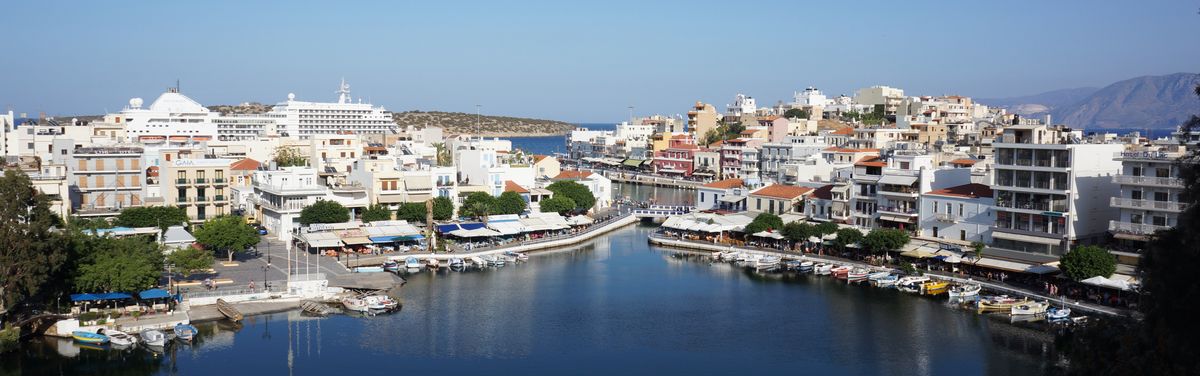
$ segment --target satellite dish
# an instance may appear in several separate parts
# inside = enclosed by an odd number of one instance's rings
[[[295,99],[295,94],[293,93],[289,93],[287,96],[288,100],[291,101]]]
[[[129,99],[129,103],[130,107],[135,108],[139,108],[141,107],[143,103],[143,99],[141,98],[135,98],[137,97]]]

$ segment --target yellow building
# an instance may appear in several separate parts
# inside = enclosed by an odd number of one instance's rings
[[[718,120],[720,115],[712,104],[707,104],[697,101],[692,110],[688,112],[688,128],[694,135],[697,140],[703,140],[708,131],[716,128],[718,124]]]
[[[221,215],[230,214],[229,180],[231,164],[236,161],[229,159],[177,159],[166,163],[163,168],[161,184],[163,192],[163,197],[167,205],[173,205],[185,208],[188,216],[192,221],[200,222]]]

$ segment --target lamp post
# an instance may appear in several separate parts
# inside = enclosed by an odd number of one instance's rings
[[[260,267],[263,273],[263,286],[264,292],[268,290],[267,287],[267,272],[270,266],[269,262],[268,265]]]

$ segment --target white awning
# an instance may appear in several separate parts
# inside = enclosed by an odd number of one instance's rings
[[[1050,238],[1038,236],[1019,234],[997,231],[993,231],[993,238],[995,238],[1040,244],[1049,245],[1057,245],[1061,244],[1061,238]]]
[[[879,219],[888,221],[906,223],[911,223],[915,218],[881,214]]]
[[[432,189],[432,182],[430,178],[426,177],[413,176],[409,176],[404,178],[405,186],[408,191],[419,190],[428,190]]]
[[[525,232],[524,226],[518,221],[503,221],[499,222],[489,222],[486,226],[502,235],[513,235]]]
[[[343,244],[340,238],[333,232],[316,232],[314,233],[303,233],[299,235],[300,240],[312,247],[322,248],[337,247],[341,247]]]
[[[974,265],[1009,271],[1030,273],[1037,274],[1046,274],[1056,272],[1060,269],[1052,266],[1040,264],[1030,264],[1012,261],[990,258],[985,256],[974,263]]]
[[[577,215],[566,219],[566,222],[571,225],[585,225],[589,224],[594,223],[594,219],[585,215]]]
[[[451,231],[450,234],[459,237],[468,238],[485,237],[489,237],[498,236],[501,234],[491,229],[485,228],[480,228],[471,230],[462,229]]]
[[[746,199],[747,197],[746,196],[728,195],[723,195],[719,200],[720,202],[733,203],[737,203],[742,201]]]
[[[886,184],[906,186],[910,186],[917,181],[917,177],[913,176],[901,175],[883,175],[877,182],[881,184]]]
[[[778,232],[760,231],[760,232],[752,234],[752,236],[768,238],[777,239],[783,239],[784,237],[780,234]]]

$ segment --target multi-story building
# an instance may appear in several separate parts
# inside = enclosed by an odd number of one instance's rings
[[[196,141],[228,140],[230,141],[252,139],[274,133],[278,123],[284,116],[276,114],[235,114],[225,115],[210,110],[199,103],[179,92],[178,88],[170,88],[162,94],[148,107],[143,107],[143,100],[139,98],[131,98],[127,107],[115,114],[105,115],[105,122],[124,126],[129,140],[149,145],[184,143]]]
[[[371,103],[354,102],[350,96],[350,86],[343,80],[337,92],[339,95],[337,103],[304,102],[295,100],[295,94],[288,94],[288,100],[275,105],[269,114],[282,117],[279,121],[279,131],[289,136],[305,139],[318,134],[336,134],[343,131],[349,131],[358,134],[387,134],[397,132],[397,127],[391,112],[382,107],[374,107]]]
[[[696,188],[696,200],[697,210],[703,211],[710,210],[735,211],[743,211],[747,209],[745,202],[749,191],[745,186],[743,180],[738,178],[730,178],[705,184]]]
[[[9,169],[21,171],[26,174],[35,188],[49,199],[50,210],[66,221],[71,210],[70,195],[70,188],[67,169],[66,165],[44,161],[32,156],[19,157],[15,156],[9,156],[4,158],[2,166],[4,171]]]
[[[612,183],[610,179],[600,174],[593,173],[589,171],[563,171],[552,179],[553,182],[562,181],[573,181],[587,187],[592,193],[596,201],[593,208],[601,208],[608,207],[612,202]]]
[[[71,202],[74,206],[75,216],[115,216],[122,208],[143,206],[145,171],[141,162],[143,151],[141,147],[125,145],[118,146],[101,146],[76,148],[68,152],[71,162],[67,164],[71,176],[72,192]]]
[[[854,98],[855,103],[873,108],[883,107],[885,114],[894,115],[897,111],[905,98],[903,90],[886,86],[873,86],[871,87],[858,90]]]
[[[698,149],[691,137],[686,134],[680,134],[670,138],[670,146],[663,151],[656,153],[652,162],[655,172],[667,175],[691,176],[694,164],[694,154]]]
[[[756,212],[761,212],[779,215],[790,213],[805,213],[804,204],[804,198],[814,192],[812,188],[807,187],[790,185],[772,184],[755,190],[749,193],[748,202],[749,211]]]
[[[1111,206],[1118,208],[1120,214],[1108,223],[1108,230],[1121,244],[1118,255],[1124,258],[1135,257],[1151,235],[1158,231],[1166,230],[1177,225],[1178,216],[1188,206],[1182,198],[1185,185],[1179,174],[1179,159],[1187,154],[1183,145],[1167,145],[1163,146],[1139,147],[1114,154],[1114,159],[1121,163],[1120,174],[1112,176],[1112,181],[1120,187],[1119,195],[1110,199]]]
[[[853,225],[866,228],[896,228],[914,232],[918,230],[919,209],[918,200],[921,194],[933,190],[970,183],[970,169],[935,169],[933,162],[933,157],[925,154],[897,151],[885,158],[869,157],[856,163],[851,181],[852,187],[851,197]]]
[[[533,165],[536,179],[544,179],[556,176],[561,172],[561,164],[558,159],[552,156],[542,155],[533,155]]]
[[[817,136],[793,136],[782,142],[767,143],[762,145],[759,152],[760,170],[762,180],[785,183],[791,183],[801,180],[796,176],[785,176],[785,165],[803,163],[811,157],[818,156],[828,145],[824,143],[824,138]],[[825,178],[817,181],[828,180],[828,173]]]
[[[988,185],[973,183],[926,192],[920,199],[920,234],[923,236],[964,243],[979,242],[986,244],[991,242],[991,228],[995,224],[991,209],[994,204],[993,193]]]
[[[1100,241],[1107,233],[1109,219],[1116,218],[1119,213],[1108,198],[1118,197],[1119,190],[1112,177],[1121,170],[1121,162],[1113,159],[1113,155],[1125,150],[1122,144],[1080,144],[1080,132],[1054,128],[1041,124],[1022,124],[1004,128],[993,144],[995,158],[993,166],[995,209],[995,221],[992,245],[998,248],[1054,256],[1060,256],[1077,244]]]
[[[229,187],[230,165],[236,161],[229,159],[188,159],[178,158],[160,167],[160,184],[164,201],[168,205],[184,208],[192,222],[201,222],[214,217],[231,213]]]
[[[692,175],[707,178],[712,178],[718,176],[720,171],[720,153],[719,149],[700,147],[693,154],[693,170]]]
[[[694,137],[698,140],[704,140],[709,131],[715,129],[718,124],[718,113],[714,106],[697,101],[692,110],[688,112],[688,130],[693,133]]]

